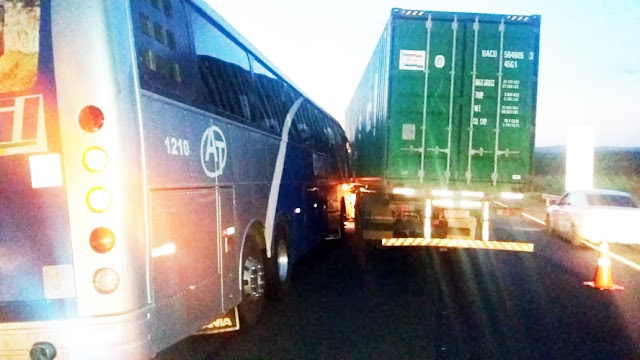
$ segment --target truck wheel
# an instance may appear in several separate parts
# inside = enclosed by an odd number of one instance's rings
[[[289,244],[289,233],[287,225],[283,223],[278,223],[275,230],[272,246],[272,255],[267,264],[267,284],[268,296],[271,298],[280,298],[286,295],[289,289],[291,281],[292,265],[292,261]]]
[[[361,217],[359,216],[359,212],[360,211],[356,210],[354,221],[354,227],[355,237],[356,241],[361,242],[364,240],[363,237],[363,231],[361,223]]]
[[[346,208],[344,200],[344,198],[341,202],[340,214],[340,218],[339,231],[340,231],[339,238],[341,240],[345,240],[345,223],[347,219],[346,212]]]
[[[252,235],[248,235],[245,241],[242,252],[242,271],[240,275],[242,280],[242,300],[238,307],[241,326],[250,326],[256,323],[263,309],[264,304],[265,282],[265,258],[263,253],[259,247],[256,238]]]

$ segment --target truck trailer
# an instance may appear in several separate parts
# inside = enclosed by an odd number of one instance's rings
[[[346,129],[352,145],[352,161],[357,192],[355,203],[355,233],[370,244],[386,246],[443,246],[484,248],[510,250],[533,251],[533,245],[499,239],[491,232],[491,221],[497,216],[521,215],[518,201],[531,186],[534,149],[540,27],[540,15],[508,15],[442,12],[394,8],[346,112]]]

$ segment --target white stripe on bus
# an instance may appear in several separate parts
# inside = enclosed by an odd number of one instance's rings
[[[265,239],[267,256],[271,258],[271,247],[277,204],[279,196],[279,192],[283,171],[288,141],[289,130],[294,116],[305,97],[300,97],[291,107],[285,119],[278,153],[275,166],[273,179],[271,185],[265,222]]]

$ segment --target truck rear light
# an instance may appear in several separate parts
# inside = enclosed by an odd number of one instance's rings
[[[92,147],[87,149],[83,155],[83,164],[88,171],[95,172],[100,172],[107,168],[108,158],[106,151],[99,147]]]
[[[477,201],[461,200],[460,202],[460,206],[463,208],[481,208],[483,204],[482,202]]]
[[[452,197],[453,195],[453,191],[444,189],[436,189],[431,191],[433,196],[444,197]]]
[[[97,131],[101,129],[104,124],[105,119],[102,111],[98,107],[91,105],[86,106],[80,111],[78,120],[80,126],[84,131],[92,133]]]
[[[455,202],[453,200],[447,199],[435,199],[432,201],[432,205],[436,207],[451,208],[455,206]]]
[[[115,234],[109,229],[104,227],[100,227],[93,230],[90,235],[90,244],[92,249],[96,252],[102,254],[109,252],[115,245]]]
[[[393,188],[393,191],[392,189],[393,194],[400,195],[412,196],[416,193],[415,189],[411,188],[403,188],[397,187],[399,188]]]
[[[463,198],[464,197],[483,198],[485,196],[484,192],[480,191],[463,191],[462,194]]]
[[[87,204],[91,211],[99,213],[103,212],[109,209],[111,202],[111,196],[108,190],[102,187],[94,187],[87,193],[86,200]]]
[[[97,270],[94,274],[93,281],[94,286],[97,291],[102,294],[109,294],[115,291],[118,287],[120,283],[120,278],[118,274],[115,270],[108,268],[102,268]]]

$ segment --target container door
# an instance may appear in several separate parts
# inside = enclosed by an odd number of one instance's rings
[[[460,96],[461,85],[456,77],[461,70],[463,52],[459,49],[463,38],[458,19],[454,16],[443,19],[429,17],[426,21],[401,19],[394,29],[394,50],[395,59],[391,73],[391,100],[390,117],[394,120],[390,135],[391,152],[388,172],[390,177],[412,179],[427,182],[441,181],[446,182],[450,177],[456,154],[453,150],[458,138],[457,124],[460,111],[457,100]]]
[[[461,125],[461,137],[459,173],[461,181],[472,182],[489,182],[495,185],[499,182],[510,182],[515,183],[527,181],[530,172],[533,141],[537,68],[537,55],[538,31],[525,21],[511,21],[506,17],[499,22],[493,21],[482,22],[479,18],[465,23],[465,65],[464,74],[470,74],[471,78],[464,82],[464,92],[462,100],[463,114]]]
[[[390,73],[389,144],[388,178],[414,180],[434,184],[485,182],[495,185],[499,182],[526,183],[530,173],[534,134],[534,123],[537,82],[538,18],[519,17],[446,13],[433,13],[419,19],[398,18],[394,20],[392,58]]]

